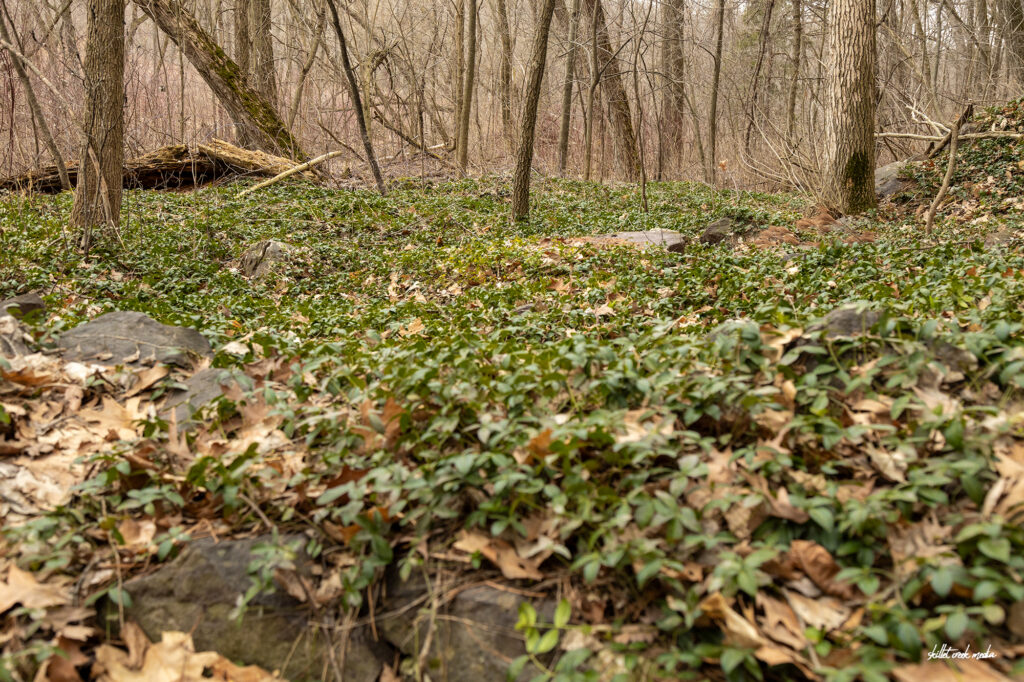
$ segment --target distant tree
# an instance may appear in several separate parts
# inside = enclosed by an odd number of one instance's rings
[[[71,215],[71,227],[81,229],[80,247],[87,252],[91,248],[94,228],[105,226],[115,228],[119,223],[121,209],[124,153],[124,28],[125,0],[89,0],[87,8],[87,36],[84,74],[86,97],[82,128],[83,134],[77,183]]]
[[[876,55],[874,0],[831,0],[827,25],[827,71],[825,101],[825,119],[823,201],[845,213],[861,212],[876,205],[874,184],[875,146],[874,136],[876,91],[875,85]]]
[[[542,82],[545,68],[548,41],[555,0],[544,0],[532,50],[518,146],[513,179],[512,219],[518,221],[527,219],[529,214],[529,190],[533,153],[534,136]]]

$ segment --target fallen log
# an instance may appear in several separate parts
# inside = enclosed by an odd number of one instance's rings
[[[190,150],[186,145],[169,145],[125,161],[123,183],[124,189],[174,189],[198,186],[223,178],[245,175],[272,177],[296,168],[300,164],[263,152],[239,148],[216,138],[208,144],[201,144]],[[60,177],[55,165],[48,165],[0,180],[0,190],[21,191],[40,193],[57,193],[61,191]],[[67,171],[72,185],[77,183],[78,161],[68,163]],[[312,179],[312,174],[303,172],[303,178]]]

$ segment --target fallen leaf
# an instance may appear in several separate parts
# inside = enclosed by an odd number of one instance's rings
[[[827,550],[817,543],[805,540],[794,540],[790,546],[789,555],[797,567],[801,570],[819,587],[825,592],[843,599],[853,599],[857,593],[853,585],[834,579],[841,569]]]
[[[17,604],[29,609],[39,609],[63,605],[69,603],[70,599],[67,587],[64,583],[55,581],[40,583],[32,573],[23,570],[12,564],[9,569],[6,582],[0,582],[0,614]]]
[[[899,666],[891,671],[893,678],[899,682],[1011,682],[1008,678],[984,663],[977,660],[966,659],[956,661],[928,662],[920,664]]]
[[[478,552],[498,567],[506,578],[513,579],[524,579],[542,580],[543,574],[537,569],[541,561],[525,559],[519,556],[512,545],[501,539],[490,537],[480,532],[462,530],[459,535],[459,539],[454,543],[453,547],[469,554]]]

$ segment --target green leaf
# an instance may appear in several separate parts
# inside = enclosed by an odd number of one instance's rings
[[[552,628],[547,631],[540,640],[535,649],[531,650],[533,654],[542,654],[553,650],[558,643],[560,634],[558,629]]]
[[[988,557],[1004,563],[1009,563],[1011,547],[1009,539],[1002,537],[997,538],[988,538],[981,540],[978,544],[979,551]]]
[[[555,611],[554,618],[554,625],[558,628],[563,628],[568,624],[571,614],[571,606],[568,600],[561,599]]]
[[[521,655],[513,660],[510,664],[506,672],[506,679],[508,682],[512,682],[517,679],[524,669],[529,659],[529,655]]]
[[[950,639],[955,641],[961,638],[969,625],[970,621],[967,615],[964,611],[956,611],[948,616],[945,626],[945,632]]]
[[[932,588],[939,597],[946,597],[952,588],[954,580],[952,571],[947,567],[942,567],[935,571],[931,577],[931,584]]]
[[[730,673],[738,667],[744,660],[747,656],[746,650],[729,648],[724,650],[721,656],[720,662],[723,672]]]

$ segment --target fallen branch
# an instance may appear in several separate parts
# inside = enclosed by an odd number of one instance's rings
[[[961,119],[958,119],[953,125],[950,132],[950,146],[949,161],[942,185],[939,191],[931,204],[927,213],[925,228],[926,235],[930,235],[932,230],[935,214],[939,205],[946,195],[948,191],[955,168],[957,147],[960,138],[959,133],[961,125]]]
[[[1024,133],[1014,133],[1003,131],[990,131],[981,133],[965,133],[958,136],[958,140],[985,139],[1024,139]],[[905,133],[884,132],[875,134],[875,138],[902,138],[935,142],[941,142],[947,138],[919,134]]]
[[[330,159],[341,155],[346,152],[341,150],[326,153],[311,160],[284,171],[270,178],[240,192],[235,197],[240,198],[258,190],[267,187],[298,173],[302,172],[320,164]]]
[[[949,144],[951,139],[958,134],[962,127],[969,121],[973,114],[974,105],[971,101],[967,106],[944,137],[937,146],[928,145],[927,158],[933,158],[943,149]]]

